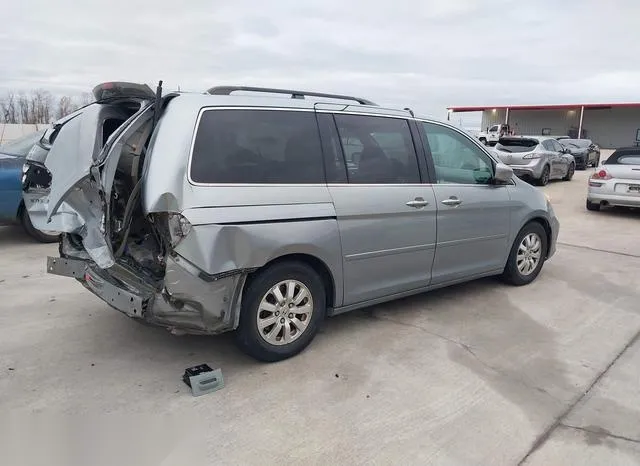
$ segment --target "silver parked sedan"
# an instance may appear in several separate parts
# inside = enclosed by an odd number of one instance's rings
[[[499,157],[502,162],[510,166],[516,175],[522,178],[531,179],[538,184],[543,186],[553,179],[571,180],[575,171],[575,160],[568,150],[561,146],[555,138],[548,136],[511,136],[500,138],[494,149],[494,153]]]
[[[602,167],[593,174],[588,183],[588,191],[586,203],[586,209],[594,211],[600,210],[601,206],[611,206],[640,207],[640,147],[630,147],[628,148],[619,148],[603,163]]]

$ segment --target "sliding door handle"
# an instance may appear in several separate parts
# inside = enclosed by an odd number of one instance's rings
[[[426,206],[430,203],[421,197],[418,197],[414,199],[414,200],[406,202],[406,205],[410,207],[417,208],[421,208]]]
[[[462,204],[462,200],[459,199],[455,197],[451,197],[451,198],[441,201],[442,203],[443,204],[447,206],[456,207]]]

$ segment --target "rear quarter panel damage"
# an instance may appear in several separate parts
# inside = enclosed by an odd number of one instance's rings
[[[333,278],[334,294],[334,306],[341,306],[343,297],[341,247],[338,226],[335,217],[315,220],[297,219],[290,221],[267,223],[233,224],[209,224],[195,225],[190,233],[175,249],[176,253],[191,262],[205,273],[213,276],[228,272],[259,269],[272,261],[287,255],[305,255],[313,257],[325,264]]]

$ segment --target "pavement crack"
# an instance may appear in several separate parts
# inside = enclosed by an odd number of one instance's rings
[[[640,255],[636,254],[622,252],[614,251],[587,246],[581,245],[577,245],[569,243],[563,242],[558,241],[557,244],[565,246],[579,249],[583,249],[611,254],[623,256],[627,257],[640,258]]]
[[[640,439],[636,439],[612,433],[604,429],[597,429],[585,427],[571,425],[563,423],[558,424],[563,427],[577,430],[582,431],[591,435],[602,437],[607,437],[640,444]]]
[[[518,463],[518,466],[523,465],[535,452],[541,448],[555,430],[560,426],[570,413],[591,391],[626,351],[640,339],[640,331],[638,331],[624,346],[616,355],[608,365],[596,376],[586,389],[575,398],[564,411],[557,416],[553,421],[535,440],[528,451]]]
[[[371,317],[375,319],[390,322],[395,324],[412,328],[416,329],[428,334],[452,343],[457,345],[463,348],[468,350],[468,346],[461,342],[448,337],[433,331],[427,329],[419,325],[401,321],[397,320],[388,317],[384,317],[373,313],[372,312]]]

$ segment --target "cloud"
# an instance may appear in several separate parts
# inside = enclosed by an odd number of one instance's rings
[[[55,1],[25,0],[4,5],[0,47],[4,65],[0,69],[0,91],[43,87],[55,93],[77,93],[91,89],[96,83],[111,80],[143,81],[153,85],[162,78],[168,87],[201,91],[214,85],[231,84],[276,86],[361,95],[382,104],[413,108],[420,113],[445,118],[447,105],[457,105],[627,100],[636,100],[640,66],[635,58],[640,32],[636,26],[640,5],[634,0],[535,1],[513,0],[414,0],[410,1],[276,0],[261,4],[254,1],[191,0],[182,4],[165,0]]]

